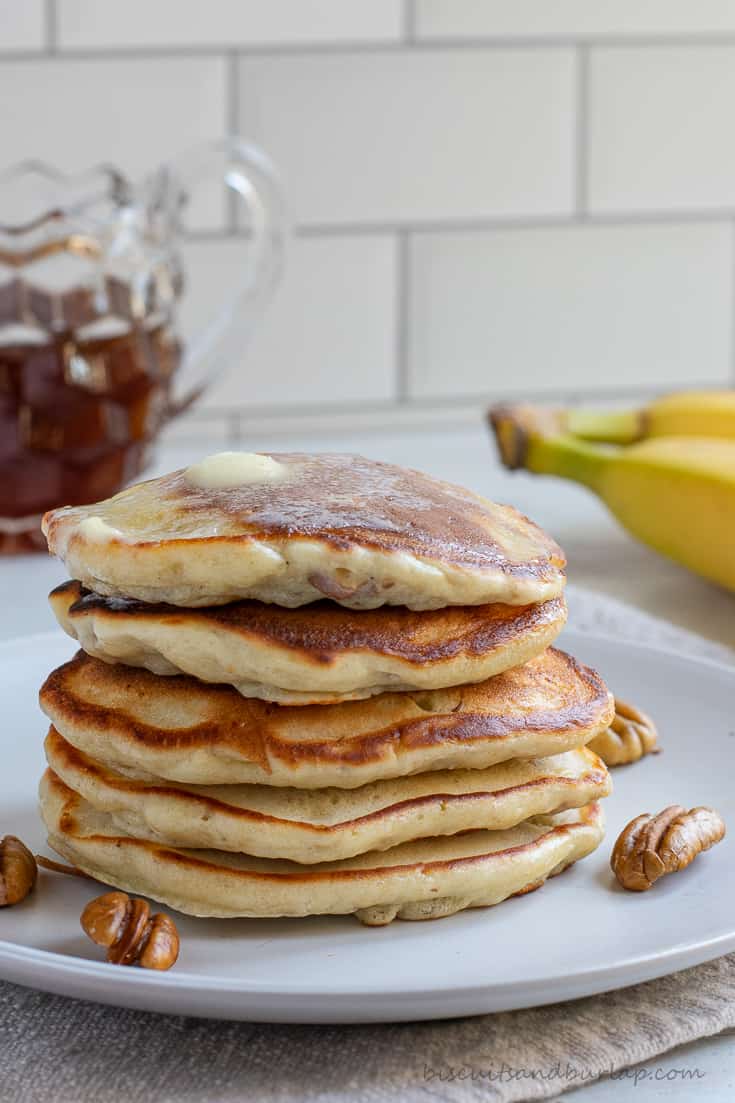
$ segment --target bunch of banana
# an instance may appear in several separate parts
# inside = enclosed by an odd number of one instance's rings
[[[582,483],[594,491],[629,532],[658,551],[703,576],[735,591],[735,391],[672,394],[641,409],[619,412],[553,409],[523,405],[498,405],[488,412],[502,461],[508,468],[555,475]]]

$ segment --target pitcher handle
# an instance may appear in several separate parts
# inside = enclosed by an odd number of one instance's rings
[[[187,341],[177,374],[184,389],[183,394],[174,394],[169,401],[167,417],[173,418],[190,406],[245,346],[255,323],[260,317],[277,284],[283,268],[287,225],[281,192],[274,167],[265,154],[242,139],[227,137],[195,148],[173,159],[161,170],[174,184],[174,191],[178,190],[179,206],[202,184],[219,178],[237,198],[243,234],[243,266],[241,275],[222,305],[199,333]]]

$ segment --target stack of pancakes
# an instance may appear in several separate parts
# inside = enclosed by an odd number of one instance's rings
[[[586,745],[607,728],[613,718],[613,699],[598,675],[551,645],[565,623],[563,554],[550,538],[516,511],[413,471],[345,455],[224,453],[91,506],[55,510],[44,519],[49,548],[63,559],[73,579],[50,595],[54,614],[83,650],[47,678],[40,701],[51,722],[40,804],[52,847],[76,866],[105,882],[199,916],[293,916],[353,913],[367,924],[438,917],[528,891],[593,850],[603,838],[599,800],[611,790],[606,766]]]

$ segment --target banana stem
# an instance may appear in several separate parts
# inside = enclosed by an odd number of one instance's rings
[[[526,454],[523,466],[529,471],[539,474],[549,474],[579,482],[595,491],[599,489],[601,476],[610,459],[610,452],[606,449],[568,435],[549,437],[531,434],[527,439]]]
[[[550,474],[580,482],[597,492],[604,471],[613,453],[610,447],[581,440],[567,432],[564,418],[556,411],[524,405],[494,407],[489,412],[489,420],[494,431],[502,463],[511,469],[522,468],[538,474]]]
[[[644,410],[598,411],[584,409],[569,409],[566,413],[566,428],[569,433],[581,439],[618,444],[630,444],[642,438],[645,430],[645,415]]]

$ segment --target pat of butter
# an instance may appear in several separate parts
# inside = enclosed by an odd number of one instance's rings
[[[266,454],[242,452],[224,452],[210,456],[186,469],[185,476],[188,482],[202,489],[228,489],[250,484],[261,484],[279,482],[286,478],[288,471],[287,467]]]
[[[85,518],[80,522],[77,530],[79,535],[91,541],[107,541],[111,539],[119,539],[123,538],[123,534],[117,529],[107,524],[102,518],[93,515]]]

